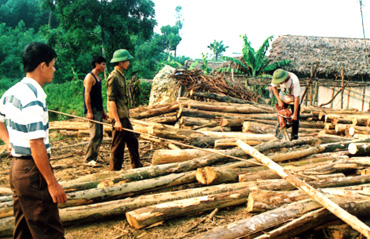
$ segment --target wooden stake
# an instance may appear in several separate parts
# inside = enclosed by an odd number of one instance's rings
[[[370,228],[356,217],[346,211],[340,207],[335,203],[329,199],[320,192],[308,184],[299,179],[287,172],[279,165],[255,149],[248,145],[242,141],[238,140],[237,143],[240,148],[253,157],[258,161],[262,163],[294,186],[302,190],[328,210],[359,232],[364,235],[368,238],[370,238]]]

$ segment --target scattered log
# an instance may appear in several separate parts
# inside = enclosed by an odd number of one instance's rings
[[[275,133],[276,127],[277,126],[265,125],[267,124],[258,123],[250,121],[245,121],[243,124],[242,132],[248,132],[262,134],[268,134]]]
[[[293,173],[294,172],[300,172],[298,171],[305,172],[301,174],[301,178],[307,177],[311,177],[312,174],[306,173],[305,169],[306,170],[311,169],[309,168],[314,168],[321,165],[325,165],[330,161],[338,160],[348,158],[348,156],[341,156],[337,157],[333,156],[328,156],[330,157],[314,158],[315,159],[301,160],[299,161],[286,163],[281,165],[282,166]],[[266,167],[261,167],[261,171],[256,171],[259,169],[254,168],[254,171],[247,173],[240,174],[238,175],[239,179],[239,182],[244,182],[260,180],[267,179],[277,179],[281,178],[281,177],[270,170],[262,170]],[[315,176],[319,174],[317,172]]]
[[[12,190],[9,188],[0,187],[0,196],[7,196],[12,195]]]
[[[370,228],[356,217],[344,210],[336,204],[314,188],[306,183],[298,179],[292,175],[284,171],[280,166],[275,163],[270,159],[260,153],[248,145],[241,141],[238,141],[239,147],[243,148],[245,152],[252,156],[257,160],[263,163],[286,180],[291,183],[305,192],[311,197],[331,212],[358,231],[367,237],[370,237]]]
[[[191,149],[169,150],[164,150],[160,149],[155,151],[152,158],[152,164],[154,165],[170,163],[182,162],[190,160],[196,158],[211,154],[213,150],[209,150]]]
[[[138,112],[138,113],[134,111],[130,111],[130,117],[134,119],[142,119],[156,116],[171,112],[174,112],[178,110],[181,104],[182,103],[176,102],[168,104],[167,104],[163,106],[154,107],[150,108],[151,107],[146,107],[144,111],[143,109],[143,112]]]
[[[350,145],[349,143],[348,149],[349,153],[354,156],[366,156],[370,155],[370,143],[351,143]]]
[[[247,212],[263,212],[274,209],[287,204],[310,198],[307,194],[300,190],[286,191],[276,191],[258,190],[254,190],[250,192],[248,199],[247,208]],[[321,189],[321,191],[329,196],[329,195],[333,193],[337,193],[344,194],[351,190],[350,186],[343,188],[339,188]],[[353,193],[362,193],[357,191],[353,191]],[[355,186],[352,188],[356,189],[359,188]]]
[[[220,124],[219,120],[215,119],[211,119],[190,117],[182,116],[178,121],[180,126],[198,126],[209,125],[209,127],[214,126],[216,126]]]
[[[226,193],[212,195],[181,200],[140,208],[126,213],[126,218],[130,225],[138,229],[152,225],[174,217],[181,216],[208,211],[212,210],[216,208],[223,208],[242,204],[246,202],[250,189],[245,189]]]
[[[266,232],[259,236],[255,237],[255,239],[270,239],[274,238],[287,239],[293,238],[298,235],[310,229],[316,228],[330,221],[335,219],[335,216],[325,209],[321,207],[320,209],[314,210],[303,215],[288,222],[280,227],[279,227],[268,232]]]
[[[237,182],[238,178],[238,176],[235,172],[234,170],[222,168],[220,167],[216,168],[212,167],[206,167],[202,168],[198,168],[196,172],[196,178],[198,182],[204,185],[208,185],[225,183],[232,182]]]
[[[241,113],[245,114],[252,113],[271,113],[273,112],[272,108],[271,110],[267,110],[256,107],[251,105],[245,104],[234,104],[226,105],[217,103],[203,102],[190,102],[188,106],[189,110],[191,108],[209,111],[221,112],[230,113]]]
[[[220,132],[213,132],[201,131],[203,134],[209,137],[218,138],[235,138],[241,140],[246,140],[244,141],[252,140],[265,141],[276,140],[275,136],[271,134],[254,134],[250,133],[232,132],[224,132],[226,133]]]
[[[253,104],[254,102],[249,101],[236,98],[223,95],[221,95],[213,93],[201,92],[196,92],[192,91],[190,96],[196,96],[210,99],[214,99],[218,101],[225,102],[237,103],[246,104]]]
[[[221,139],[215,140],[214,148],[217,149],[221,149],[232,148],[237,147],[236,143],[237,139],[229,138],[224,138],[226,139]],[[256,140],[249,140],[247,141],[243,141],[245,142],[249,145],[251,145],[253,146],[261,144],[263,142]]]
[[[210,239],[233,238],[253,238],[268,230],[298,217],[304,216],[305,214],[323,207],[318,203],[311,200],[304,200],[298,202],[289,204],[245,219],[240,220],[224,226],[217,227],[203,234],[196,235],[193,239]],[[370,202],[367,197],[354,196],[350,197],[344,198],[341,197],[333,198],[340,206],[344,207],[349,211],[358,214],[367,214],[370,210]],[[357,202],[355,203],[349,203],[351,202]]]
[[[348,131],[350,136],[352,136],[356,134],[370,134],[370,128],[368,127],[358,126],[350,125]]]
[[[118,184],[105,188],[97,188],[89,189],[81,191],[71,192],[67,193],[67,202],[63,204],[60,204],[60,207],[76,205],[88,204],[94,202],[98,202],[110,200],[114,198],[120,198],[140,192],[151,190],[156,190],[160,188],[171,187],[177,185],[188,184],[196,181],[194,172],[185,172],[187,173],[171,174],[156,178],[126,183],[122,183]]]
[[[64,225],[71,225],[82,222],[97,221],[107,217],[116,216],[120,216],[129,211],[139,208],[165,202],[184,199],[188,198],[204,196],[223,193],[247,188],[249,184],[243,183],[235,183],[233,184],[229,184],[212,186],[176,191],[167,192],[156,194],[144,195],[132,198],[128,198],[93,204],[59,209],[59,214]],[[12,235],[12,231],[14,227],[14,217],[0,218],[0,237]]]
[[[337,142],[333,143],[321,144],[320,146],[324,147],[325,148],[323,152],[333,152],[336,150],[343,149],[347,149],[349,145],[349,144],[354,143],[365,143],[370,142],[370,138],[363,138],[365,139],[352,140],[344,141],[344,140]]]
[[[178,121],[177,116],[177,112],[170,112],[172,113],[168,113],[160,115],[155,117],[151,117],[146,120],[149,122],[153,122],[163,124],[168,124],[173,125]]]

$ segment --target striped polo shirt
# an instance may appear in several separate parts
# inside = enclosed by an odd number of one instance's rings
[[[23,156],[31,156],[30,140],[35,139],[43,138],[44,143],[48,153],[50,153],[50,147],[48,135],[49,128],[48,119],[48,115],[46,103],[46,94],[40,85],[33,79],[25,77],[22,81],[16,84],[5,92],[0,100],[0,122],[5,122],[9,135],[10,145],[12,149],[11,154],[16,157]]]

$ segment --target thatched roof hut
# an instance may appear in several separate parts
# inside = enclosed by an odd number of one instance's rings
[[[301,77],[310,77],[312,67],[318,62],[320,63],[316,72],[318,78],[335,79],[340,79],[341,69],[343,68],[344,72],[344,76],[352,81],[370,81],[370,64],[368,63],[370,56],[370,39],[348,38],[322,37],[303,36],[285,35],[280,37],[273,41],[269,56],[268,57],[271,62],[286,60],[291,60],[291,65],[283,68],[295,73]]]

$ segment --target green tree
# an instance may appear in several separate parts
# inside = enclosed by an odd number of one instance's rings
[[[57,24],[56,16],[49,11],[45,9],[43,9],[41,4],[41,0],[0,0],[0,23],[4,23],[8,26],[14,28],[17,26],[20,21],[24,22],[26,28],[34,28],[36,31],[43,25],[51,23],[56,28]]]
[[[175,10],[176,12],[175,14],[176,22],[174,26],[167,25],[160,28],[161,32],[164,37],[163,39],[166,45],[167,54],[169,55],[170,51],[174,51],[174,55],[176,58],[177,52],[176,54],[178,44],[180,43],[182,39],[180,35],[180,30],[182,29],[184,20],[182,16],[183,15],[182,8],[181,6],[177,6]]]
[[[244,45],[242,51],[243,55],[241,60],[236,59],[231,57],[223,56],[222,59],[234,63],[239,66],[239,69],[230,67],[220,68],[217,72],[229,72],[233,71],[234,73],[241,74],[245,74],[249,76],[255,76],[262,75],[267,72],[272,71],[282,66],[289,65],[291,61],[287,60],[284,60],[270,64],[266,54],[267,51],[273,38],[273,36],[268,37],[263,43],[261,47],[256,51],[252,47],[246,35],[240,37],[244,40]]]
[[[206,76],[207,75],[212,71],[212,68],[208,67],[208,53],[204,54],[203,52],[202,54],[202,63],[201,68]]]
[[[223,41],[217,42],[219,41],[214,40],[213,44],[212,42],[209,46],[207,46],[213,53],[215,60],[217,61],[220,56],[222,56],[222,53],[225,52],[228,47],[223,45]]]
[[[138,37],[133,40],[135,47],[135,58],[132,62],[132,72],[138,72],[139,78],[149,79],[153,79],[155,72],[159,71],[159,63],[165,59],[166,59],[166,55],[164,51],[166,47],[163,40],[164,37],[161,35],[156,33],[153,37],[149,40],[144,41],[144,40]]]
[[[21,20],[15,28],[7,27],[5,23],[0,24],[0,76],[4,77],[21,79],[24,75],[22,62],[21,55],[25,46],[32,41],[39,41],[44,42],[46,41],[43,36],[39,33],[34,31],[34,29],[27,29],[24,22]]]
[[[63,73],[69,72],[74,68],[76,73],[80,71],[85,72],[90,68],[89,63],[92,55],[99,54],[106,56],[108,63],[114,51],[121,48],[128,49],[133,55],[135,51],[132,38],[140,38],[144,40],[148,40],[152,37],[154,27],[156,23],[155,18],[154,3],[150,0],[76,0],[72,1],[68,0],[42,0],[44,5],[56,13],[60,21],[60,27],[56,28],[43,28],[44,32],[50,40],[50,44],[55,48],[60,56],[60,60]]]

